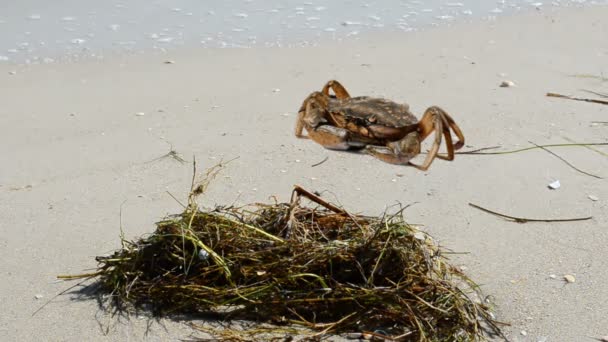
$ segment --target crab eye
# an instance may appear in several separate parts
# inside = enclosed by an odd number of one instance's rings
[[[367,120],[371,123],[375,123],[377,120],[375,116],[371,116],[373,117],[369,117]]]

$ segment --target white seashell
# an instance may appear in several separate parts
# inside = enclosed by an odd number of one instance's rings
[[[500,87],[514,87],[515,85],[514,81],[506,80],[501,82]]]

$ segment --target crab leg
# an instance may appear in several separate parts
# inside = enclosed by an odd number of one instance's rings
[[[458,138],[458,142],[455,144],[453,144],[454,150],[457,150],[464,146],[465,140],[465,138],[461,130],[450,115],[442,109],[438,107],[434,107],[438,109],[439,109],[442,114],[442,115],[446,121],[443,121],[447,123],[445,128],[450,127],[454,132],[454,133]]]
[[[335,94],[338,99],[346,99],[351,97],[347,91],[338,81],[334,80],[329,80],[325,85],[322,90],[322,93],[328,96],[330,96],[329,91],[330,87],[334,92]]]
[[[295,136],[304,139],[309,137],[303,135],[303,131],[304,127],[314,128],[326,121],[325,114],[320,108],[324,108],[327,107],[327,101],[322,93],[318,92],[314,92],[305,99],[298,112],[295,129]],[[305,113],[311,113],[308,115]]]
[[[435,138],[432,146],[423,164],[419,165],[409,162],[409,164],[416,167],[421,170],[426,171],[437,156],[442,140],[442,135],[444,134],[443,119],[441,113],[437,111],[437,107],[430,107],[425,113],[419,123],[420,131],[420,143],[434,130],[435,132]],[[451,141],[451,137],[445,140]]]
[[[441,144],[444,131],[442,118],[434,112],[427,112],[420,122],[420,129],[426,138],[432,131],[435,131],[435,138],[432,146],[423,164],[419,165],[411,162],[410,160],[419,154],[420,150],[408,151],[401,151],[403,141],[401,140],[388,143],[387,147],[377,146],[367,146],[366,151],[375,157],[385,162],[402,165],[408,164],[417,168],[423,171],[427,170],[437,155]],[[403,139],[416,139],[416,143],[423,140],[421,135],[416,134],[410,137],[406,137]]]
[[[304,124],[303,120],[305,113],[304,111],[299,111],[297,115],[296,125],[295,130],[295,136],[298,138],[304,139],[308,139],[308,136],[303,135]]]

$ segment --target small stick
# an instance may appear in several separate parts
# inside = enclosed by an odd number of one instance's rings
[[[588,217],[579,218],[559,219],[535,219],[516,217],[499,213],[482,207],[469,202],[469,205],[475,208],[488,213],[519,223],[536,222],[565,222],[580,221],[589,220],[593,218],[592,216]]]
[[[302,188],[302,187],[298,185],[294,185],[294,189],[293,192],[306,197],[310,200],[317,203],[317,204],[321,205],[330,210],[338,214],[346,214],[348,213],[344,210],[339,208],[329,203],[317,196]]]
[[[563,95],[555,93],[547,93],[546,96],[553,97],[568,99],[578,101],[589,102],[601,104],[608,105],[608,101],[604,100],[591,99],[585,98],[580,98]]]
[[[569,166],[575,170],[583,174],[599,179],[603,179],[602,177],[589,173],[580,169],[576,167],[566,160],[560,156],[546,148],[538,145],[531,141],[528,141],[532,144],[540,148],[556,157],[561,160]]]
[[[315,167],[320,165],[322,164],[328,160],[328,156],[326,156],[323,160],[319,162],[312,165],[311,166],[311,167]]]

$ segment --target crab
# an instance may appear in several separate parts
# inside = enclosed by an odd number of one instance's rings
[[[428,107],[420,121],[410,112],[408,104],[400,104],[386,99],[365,96],[351,97],[345,88],[336,80],[329,80],[321,90],[311,93],[304,101],[298,112],[295,134],[297,138],[309,138],[328,149],[337,150],[362,150],[385,162],[402,165],[411,165],[423,171],[427,170],[435,158],[439,158],[450,161],[454,159],[454,151],[460,149],[464,144],[465,139],[461,130],[448,113],[436,106]],[[434,141],[423,164],[415,164],[410,161],[421,152],[421,142],[430,135],[435,130]],[[443,136],[446,140],[447,154],[438,154]],[[453,143],[451,131],[456,135],[458,141]],[[303,134],[305,128],[307,136]]]

